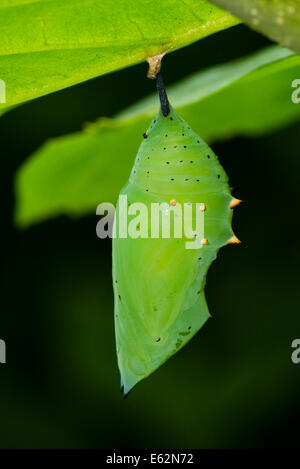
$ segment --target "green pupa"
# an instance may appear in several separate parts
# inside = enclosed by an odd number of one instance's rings
[[[118,203],[115,215],[114,229],[116,234],[113,240],[113,279],[115,306],[115,326],[118,363],[121,376],[121,388],[125,395],[140,381],[148,376],[185,345],[204,324],[210,316],[206,302],[204,290],[207,271],[221,246],[231,243],[239,243],[231,228],[232,208],[240,202],[231,195],[227,176],[213,151],[170,106],[165,91],[160,74],[157,74],[157,85],[161,102],[161,109],[149,128],[139,149],[129,180],[119,195],[127,196],[128,205],[138,202],[146,205],[150,209],[151,203],[165,203],[171,210],[178,204],[197,204],[204,213],[205,221],[205,235],[200,241],[198,249],[186,249],[186,236],[178,238],[171,234],[170,238],[151,238],[150,228],[148,238],[118,237],[118,229],[127,216]],[[162,224],[163,212],[158,223]]]

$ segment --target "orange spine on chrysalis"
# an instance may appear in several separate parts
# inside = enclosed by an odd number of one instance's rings
[[[234,198],[233,198],[230,203],[229,207],[231,208],[229,209],[232,209],[237,206],[241,203],[242,203],[242,200],[241,200]]]
[[[234,234],[227,242],[226,244],[228,245],[231,244],[240,244],[241,242]]]

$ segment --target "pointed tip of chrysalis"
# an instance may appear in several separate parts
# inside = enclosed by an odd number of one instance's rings
[[[133,388],[125,389],[125,386],[122,384],[120,388],[120,391],[123,396],[123,400],[125,400],[128,396],[132,389]]]
[[[127,399],[128,396],[137,383],[144,378],[139,377],[138,379],[135,375],[121,373],[121,386],[120,390],[124,400]]]
[[[234,235],[230,238],[229,238],[226,244],[228,245],[233,244],[241,244],[241,241]]]
[[[131,388],[129,391],[125,393],[125,391],[123,395],[123,400],[126,400],[131,391]]]

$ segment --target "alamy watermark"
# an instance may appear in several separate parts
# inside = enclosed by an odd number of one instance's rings
[[[294,339],[291,345],[292,348],[295,349],[292,353],[291,358],[292,362],[295,364],[299,364],[300,362],[300,339]]]
[[[0,364],[5,364],[6,362],[6,345],[4,340],[0,339]]]
[[[0,79],[0,104],[2,104],[6,103],[6,86],[5,81]]]
[[[292,88],[297,88],[292,92],[291,99],[294,104],[299,104],[300,102],[300,79],[295,79],[292,83]]]
[[[154,202],[149,205],[139,202],[128,204],[127,195],[120,195],[118,203],[118,217],[114,221],[115,213],[115,206],[109,202],[99,204],[96,210],[96,214],[103,216],[98,222],[96,228],[97,236],[102,239],[107,238],[131,238],[135,239],[140,238],[163,238],[167,239],[174,238],[182,238],[186,239],[185,245],[186,249],[197,249],[201,248],[208,243],[204,233],[204,216],[206,209],[205,203],[184,203],[183,205],[174,199],[167,203],[166,202],[160,203]]]

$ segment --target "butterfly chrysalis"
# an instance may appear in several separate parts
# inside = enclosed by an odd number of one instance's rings
[[[115,322],[117,353],[123,393],[127,394],[136,383],[149,375],[186,344],[210,317],[205,298],[204,289],[207,270],[221,247],[229,243],[239,242],[231,229],[232,208],[240,202],[231,195],[226,174],[212,150],[169,105],[160,74],[157,75],[157,82],[161,103],[161,109],[145,134],[128,181],[120,195],[127,196],[127,205],[138,202],[150,209],[151,203],[164,204],[165,210],[155,222],[160,229],[164,218],[169,215],[176,206],[198,204],[198,209],[204,212],[204,234],[201,238],[197,249],[186,249],[187,236],[177,237],[171,232],[169,237],[152,237],[150,222],[146,229],[146,237],[118,237],[118,230],[121,224],[127,222],[127,213],[117,205],[114,224],[115,236],[113,240],[113,277],[115,304]]]

